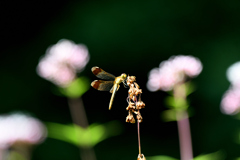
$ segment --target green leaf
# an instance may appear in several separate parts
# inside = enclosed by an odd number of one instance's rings
[[[48,131],[48,137],[64,141],[76,145],[78,144],[77,137],[77,132],[75,127],[74,129],[74,125],[66,125],[55,123],[48,122],[47,124],[46,122],[46,124]]]
[[[187,101],[185,99],[181,98],[175,98],[175,108],[181,110],[186,110],[188,107]]]
[[[66,96],[66,97],[73,98],[81,97],[90,87],[90,82],[88,78],[84,77],[80,77],[76,79],[67,87],[65,88],[59,88],[59,90],[62,94]]]
[[[89,142],[88,143],[92,146],[94,146],[100,142],[107,138],[106,135],[106,127],[105,129],[104,125],[94,124],[96,125],[92,124],[94,125],[89,126],[89,130],[88,135]]]
[[[186,96],[190,95],[192,93],[196,90],[196,86],[191,82],[187,82],[189,83],[185,83],[186,92]]]
[[[104,124],[93,124],[91,125],[87,128],[86,129],[73,124],[66,125],[55,123],[48,122],[46,125],[48,129],[48,137],[56,139],[70,143],[77,146],[88,147],[92,147],[99,143],[100,142],[112,136],[118,135],[121,131],[121,127],[119,123],[115,122],[111,122]],[[117,129],[115,128],[113,133],[111,128],[117,127],[115,126],[119,127]]]
[[[177,120],[176,117],[176,110],[172,109],[168,109],[170,110],[166,110],[161,113],[161,117],[163,121],[167,122],[172,121],[176,121]]]
[[[172,97],[173,96],[168,96],[167,98],[166,96],[165,102],[168,107],[169,108],[173,108],[181,110],[186,110],[188,107],[187,101],[185,99]]]
[[[167,96],[165,99],[165,104],[170,108],[175,108],[176,104],[173,96]]]
[[[147,160],[179,160],[177,159],[169,156],[159,155],[161,156],[156,156],[146,157]]]
[[[218,151],[213,153],[202,155],[200,155],[194,158],[194,160],[223,160],[225,159],[225,155],[222,151]],[[180,160],[169,156],[158,155],[160,156],[153,156],[145,158],[148,160]],[[240,159],[236,159],[236,160],[240,160]]]
[[[223,152],[219,151],[213,153],[202,155],[200,155],[194,158],[194,160],[224,160],[225,158],[225,154]]]
[[[109,122],[105,124],[102,125],[98,124],[94,124],[89,127],[91,136],[92,136],[91,139],[91,145],[94,146],[100,142],[112,136],[114,136],[118,135],[122,132],[122,128],[120,123],[116,121],[112,121],[114,122]]]

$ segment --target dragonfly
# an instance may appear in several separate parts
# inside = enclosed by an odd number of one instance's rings
[[[116,90],[117,92],[119,88],[121,83],[123,82],[125,88],[126,87],[127,87],[126,81],[127,75],[124,73],[117,77],[111,74],[96,66],[95,67],[91,67],[93,68],[91,69],[94,75],[103,80],[94,80],[91,84],[92,87],[100,91],[110,91],[112,94],[109,105],[109,110],[111,110],[114,98],[116,94]]]

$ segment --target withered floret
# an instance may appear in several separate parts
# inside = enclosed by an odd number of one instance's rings
[[[135,120],[133,114],[135,114],[137,119],[139,123],[142,122],[142,117],[139,110],[145,107],[145,103],[142,102],[140,96],[142,93],[142,89],[140,89],[140,86],[134,81],[136,81],[136,77],[134,76],[128,76],[126,81],[129,87],[128,93],[128,97],[127,99],[128,103],[129,103],[127,108],[125,109],[129,111],[129,114],[126,119],[126,122],[135,123]]]
[[[142,116],[139,114],[141,113],[137,114],[137,119],[140,124],[143,120]]]
[[[137,107],[135,107],[135,103],[131,102],[129,102],[129,104],[127,108],[125,109],[128,110],[133,110]]]
[[[136,109],[141,109],[145,107],[145,103],[141,101],[140,101],[136,103]]]
[[[129,114],[126,118],[126,122],[135,123],[135,120],[132,113],[130,111]]]
[[[145,156],[142,154],[138,155],[138,156],[137,160],[146,160]]]

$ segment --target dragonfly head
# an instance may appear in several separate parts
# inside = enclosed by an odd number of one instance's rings
[[[127,77],[127,76],[124,72],[122,75],[121,73],[121,78],[125,80]]]

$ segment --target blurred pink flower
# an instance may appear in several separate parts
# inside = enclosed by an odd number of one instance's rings
[[[237,62],[235,63],[228,68],[227,73],[227,77],[233,87],[236,87],[240,89],[240,62]]]
[[[240,108],[240,90],[237,88],[233,88],[231,87],[223,96],[221,103],[221,110],[223,113],[233,115],[239,112]]]
[[[44,57],[40,59],[40,61],[37,67],[37,73],[42,77],[62,87],[66,87],[68,85],[73,81],[76,76],[76,73],[82,71],[88,62],[90,57],[87,49],[85,45],[79,44],[78,45],[73,42],[68,40],[62,39],[56,44],[48,48]]]
[[[0,118],[0,148],[5,149],[3,148],[7,148],[13,144],[17,142],[24,142],[30,144],[36,144],[41,142],[45,139],[47,131],[46,130],[45,126],[38,120],[32,117],[26,115],[20,114],[12,114],[10,115],[1,115]]]
[[[202,70],[202,65],[199,59],[192,56],[188,56],[181,55],[177,56],[170,57],[170,59],[166,61],[161,62],[159,66],[159,68],[155,68],[151,70],[149,75],[149,79],[147,83],[147,87],[150,91],[154,91],[161,90],[167,91],[171,90],[174,86],[175,85],[181,82],[185,79],[185,76],[192,77],[199,75]]]

